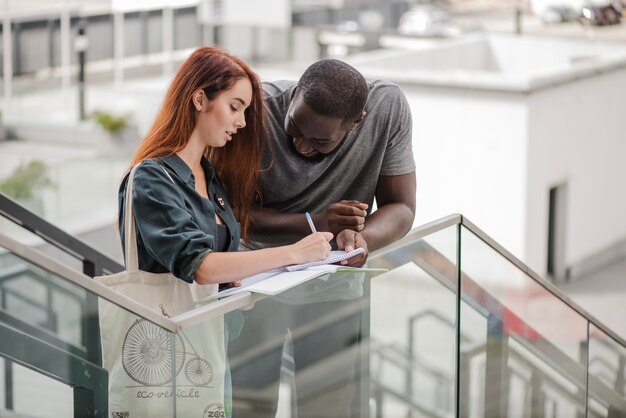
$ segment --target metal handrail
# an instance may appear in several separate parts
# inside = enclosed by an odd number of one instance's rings
[[[494,240],[482,230],[461,214],[452,214],[412,229],[402,238],[389,245],[370,254],[370,259],[376,258],[437,232],[455,225],[462,225],[484,242],[503,257],[514,265],[556,297],[592,324],[600,329],[622,346],[626,347],[626,340],[607,327],[599,320],[577,304],[551,283],[544,279]],[[236,295],[240,298],[229,305],[225,305],[230,298],[226,298],[219,302],[193,310],[172,318],[182,329],[220,315],[224,313],[255,302],[264,296],[257,295],[253,298],[247,291]]]
[[[25,208],[5,195],[0,192],[0,215],[4,217],[23,228],[33,233],[49,243],[83,262],[83,272],[90,276],[101,275],[105,273],[115,273],[123,270],[123,266],[117,262],[89,245],[83,241],[71,235]]]
[[[486,233],[472,222],[466,217],[460,214],[452,214],[413,229],[402,238],[387,246],[370,254],[370,258],[375,258],[399,248],[433,233],[438,232],[450,226],[461,224],[474,234],[508,261],[515,265],[515,266],[576,312],[608,335],[621,345],[626,347],[626,340],[607,327],[599,320],[571,299],[550,282],[543,278],[492,238]]]
[[[503,247],[487,234],[461,214],[461,224],[474,234],[489,246],[543,287],[554,296],[556,297],[592,324],[603,331],[621,345],[626,347],[626,340],[607,327],[600,321],[571,299],[555,286],[535,272],[524,263]]]
[[[148,320],[163,328],[173,332],[179,331],[176,323],[170,319],[156,312],[128,297],[94,280],[90,277],[54,259],[40,251],[18,242],[4,234],[0,233],[0,246],[5,248],[21,258],[63,278],[76,285],[92,293],[113,303],[138,316]]]
[[[0,233],[0,245],[16,255],[42,268],[59,276],[99,297],[103,298],[114,304],[171,332],[177,332],[207,320],[235,310],[253,306],[256,301],[265,297],[264,295],[253,294],[249,292],[243,292],[196,309],[169,318],[148,308],[144,305],[94,280],[90,277],[58,261],[38,250],[18,242],[4,234]]]
[[[38,251],[20,244],[0,233],[0,244],[10,249],[17,254],[31,260],[30,255],[34,255],[41,264],[37,263],[42,267],[51,270],[51,266],[63,277],[67,278],[79,285],[112,302],[130,310],[136,314],[150,320],[154,317],[156,323],[174,332],[197,324],[204,321],[234,310],[252,306],[258,300],[265,297],[261,295],[253,295],[249,292],[244,292],[178,315],[165,321],[163,317],[146,308],[133,300],[91,280],[84,281],[87,277],[47,256]],[[461,214],[452,214],[415,228],[408,232],[404,237],[385,247],[370,254],[370,258],[375,258],[449,227],[460,224],[474,234],[499,254],[518,268],[573,310],[613,339],[622,346],[626,347],[626,340],[617,334],[588,312],[573,301],[551,283],[544,279],[494,240],[482,230]]]

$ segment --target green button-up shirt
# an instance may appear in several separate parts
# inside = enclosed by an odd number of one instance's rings
[[[209,161],[203,158],[201,163],[205,174],[209,199],[200,196],[195,189],[195,179],[189,166],[175,154],[167,157],[150,159],[142,162],[136,171],[134,179],[132,201],[137,233],[138,257],[140,270],[156,273],[170,272],[177,277],[191,283],[196,270],[210,251],[223,251],[218,247],[218,236],[215,215],[219,215],[228,229],[229,241],[227,251],[238,251],[240,236],[240,226],[235,218],[228,198]],[[118,196],[119,225],[122,247],[124,247],[124,204],[128,174],[121,183]]]

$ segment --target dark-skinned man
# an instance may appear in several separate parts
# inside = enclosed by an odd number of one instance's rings
[[[366,248],[366,253],[348,260],[349,265],[360,267],[366,262],[368,252],[384,247],[407,233],[414,220],[416,183],[412,144],[412,119],[407,101],[398,86],[383,80],[366,80],[356,69],[339,60],[322,60],[310,66],[298,81],[280,81],[263,84],[267,115],[265,126],[271,146],[266,149],[262,163],[260,196],[253,210],[252,247],[292,243],[311,232],[304,213],[310,212],[317,230],[333,232],[338,249]],[[292,417],[358,417],[367,404],[366,385],[360,385],[357,371],[364,360],[358,354],[364,333],[361,312],[368,307],[363,298],[363,275],[348,274],[333,283],[302,285],[277,297],[261,300],[247,313],[242,335],[230,343],[229,352],[230,359],[249,358],[247,365],[233,368],[233,417],[274,417],[276,411],[279,381],[296,372],[294,382],[303,370],[324,367],[325,360],[340,353],[352,353],[343,364],[350,376],[329,404],[326,397],[296,396]],[[267,341],[288,341],[274,349],[266,351],[255,360],[251,354],[256,346]],[[304,333],[311,323],[326,318],[337,324],[311,334]],[[269,406],[249,399],[249,393],[271,393]],[[354,307],[357,314],[338,319],[347,308]],[[298,385],[297,395],[311,391]],[[248,409],[237,407],[248,399]],[[337,387],[329,387],[328,391],[338,391]],[[377,209],[372,211],[375,198]]]
[[[310,211],[317,229],[334,233],[339,249],[365,248],[374,251],[400,238],[408,232],[414,220],[416,183],[411,134],[412,123],[409,105],[397,85],[381,80],[365,80],[359,72],[347,64],[337,60],[322,60],[309,67],[298,82],[284,81],[264,84],[268,138],[272,146],[266,150],[262,166],[261,181],[261,198],[252,214],[254,221],[253,238],[265,245],[292,242],[311,232],[303,214]],[[350,260],[350,265],[359,266],[365,262],[367,253]],[[378,210],[370,213],[375,197]]]

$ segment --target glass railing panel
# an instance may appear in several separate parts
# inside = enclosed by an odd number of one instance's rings
[[[130,156],[117,154],[96,156],[90,151],[85,151],[85,156],[77,158],[63,160],[60,164],[49,163],[44,170],[45,186],[32,190],[32,196],[24,199],[9,197],[52,224],[73,235],[79,236],[95,248],[121,262],[121,252],[114,225],[117,214],[117,195],[120,181],[130,161]],[[33,238],[31,233],[1,217],[0,232],[32,246],[41,246],[41,241]]]
[[[253,305],[223,315],[223,331],[219,327],[221,315],[212,326],[205,322],[185,328],[180,333],[184,342],[184,366],[177,380],[178,389],[194,390],[201,385],[196,380],[206,375],[206,369],[213,372],[208,383],[219,392],[219,384],[224,384],[224,414],[240,418],[287,416],[312,417],[359,417],[454,416],[455,356],[457,226],[452,226],[424,238],[415,240],[369,260],[367,267],[389,269],[385,272],[373,271],[328,274],[315,278],[273,297],[257,296]],[[219,368],[220,342],[226,347],[227,362],[222,373]],[[209,336],[197,343],[193,339],[198,334]],[[220,411],[219,400],[211,403],[213,409]],[[191,370],[197,370],[197,376],[185,370],[189,361]],[[186,413],[181,404],[177,404],[178,415]],[[471,341],[474,337],[468,333],[464,338]]]
[[[59,347],[65,347],[81,357],[87,358],[87,343],[88,339],[86,318],[90,315],[90,310],[95,304],[96,300],[92,297],[82,288],[0,247],[0,313],[5,321],[13,321],[17,324],[22,324],[29,329],[29,334],[36,332],[50,336],[59,343]]]
[[[483,367],[485,360],[485,344],[487,324],[487,318],[483,311],[476,309],[476,305],[468,303],[466,300],[461,300],[460,308],[461,338],[460,345],[461,349],[460,358],[460,379],[459,406],[461,413],[460,417],[475,417],[482,416],[482,404],[484,400],[483,391],[476,388],[485,388],[485,380],[486,376],[484,372]]]
[[[72,388],[49,377],[7,360],[0,357],[0,416],[19,416],[37,418],[65,418],[74,416]]]
[[[370,301],[371,328],[370,341],[370,375],[373,397],[372,405],[377,416],[391,417],[422,416],[454,416],[455,363],[456,281],[457,226],[455,225],[418,240],[371,260],[368,265],[374,267],[387,267],[389,271],[372,278]]]
[[[493,417],[510,416],[542,416],[577,417],[586,412],[586,365],[587,323],[586,319],[468,229],[463,226],[461,237],[461,295],[464,305],[461,317],[461,334],[477,332],[483,336],[480,341],[467,342],[461,339],[460,390],[460,415]],[[466,312],[470,309],[483,316],[484,320],[471,323]]]
[[[0,249],[0,358],[4,358],[3,368],[12,372],[0,375],[4,403],[0,405],[10,417],[21,411],[27,416],[39,416],[24,409],[25,400],[37,398],[36,393],[43,392],[42,405],[46,405],[48,399],[59,404],[42,416],[57,416],[55,410],[62,410],[58,416],[73,417],[146,416],[174,417],[176,401],[194,397],[183,387],[177,389],[175,377],[181,370],[184,343],[180,335],[168,331],[164,326],[174,329],[174,325],[160,325],[164,316],[152,312],[143,307],[134,307],[152,315],[152,321],[119,306],[130,303],[121,296],[104,289],[106,296],[118,302],[111,303],[88,289],[95,285],[91,279],[31,249],[22,248],[3,237],[3,243],[16,252],[21,252],[19,256],[5,248]],[[26,259],[30,256],[37,264]],[[71,396],[66,395],[69,387]]]
[[[232,378],[232,416],[239,418],[253,417],[296,416],[355,417],[366,416],[369,409],[369,280],[376,272],[327,274],[318,277],[273,297],[264,297],[248,309],[232,311],[224,316],[224,327],[227,338],[228,369]]]
[[[626,348],[597,327],[590,323],[589,336],[589,393],[588,416],[609,418],[626,416]]]
[[[198,371],[200,378],[206,369],[216,371],[214,358],[219,354],[219,341],[226,345],[227,366],[224,370],[224,414],[231,410],[234,417],[315,416],[335,417],[394,416],[454,416],[455,330],[456,227],[451,228],[396,248],[369,261],[368,267],[390,270],[326,274],[272,297],[254,296],[255,304],[223,315],[223,340],[220,330],[201,331],[206,322],[183,329],[185,361],[194,360],[193,365],[205,365]],[[197,385],[181,372],[176,384]],[[217,336],[195,344],[193,334],[199,334]],[[218,373],[210,382],[215,386],[222,382]],[[214,350],[205,351],[209,340]],[[212,407],[218,411],[220,407],[215,401]],[[177,413],[182,413],[177,403]]]
[[[38,250],[74,269],[81,271],[83,268],[81,260],[74,256],[69,254],[65,251],[58,248],[54,245],[46,242],[41,237],[6,218],[0,216],[0,233],[4,234],[21,243]],[[3,266],[5,262],[4,257],[0,254],[0,266]]]

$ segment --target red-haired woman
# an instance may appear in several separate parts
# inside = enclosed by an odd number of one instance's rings
[[[132,202],[136,225],[139,269],[155,273],[169,272],[180,279],[201,284],[234,283],[248,276],[277,267],[322,259],[330,252],[331,233],[314,233],[289,246],[238,252],[240,238],[247,239],[249,207],[256,192],[259,162],[264,142],[262,94],[258,78],[243,61],[216,47],[202,47],[194,52],[181,66],[170,86],[154,123],[135,155],[132,166],[139,164],[134,177]],[[124,236],[124,205],[127,176],[119,187],[119,232]]]

